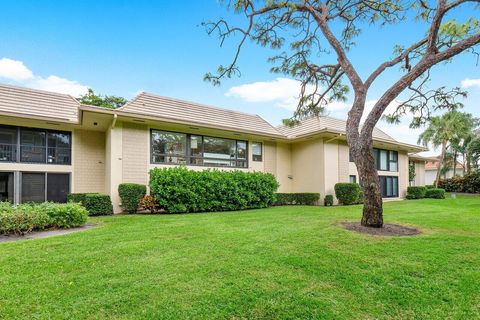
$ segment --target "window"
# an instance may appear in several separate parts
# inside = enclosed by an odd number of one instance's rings
[[[70,175],[67,173],[41,173],[23,172],[21,175],[21,203],[32,202],[36,202],[38,203],[46,201],[61,202],[66,202],[70,187]]]
[[[246,141],[236,140],[223,138],[195,135],[155,130],[151,130],[151,162],[159,164],[185,164],[224,167],[240,167],[244,168],[248,167],[248,146]]]
[[[67,196],[69,192],[70,188],[70,178],[69,174],[47,173],[47,201],[50,201],[63,203],[67,202]]]
[[[11,203],[14,203],[14,176],[13,172],[0,172],[0,201],[7,201]]]
[[[350,175],[349,177],[349,181],[350,183],[354,183],[358,182],[356,180],[356,175]]]
[[[394,176],[379,176],[380,184],[380,188],[382,196],[383,197],[398,197],[398,177]]]
[[[70,145],[71,147],[71,139],[70,134],[66,133],[58,132],[48,132],[47,134],[48,138],[48,142],[47,163],[64,164],[70,164],[71,150]]]
[[[186,136],[185,134],[170,132],[153,130],[151,135],[152,151],[152,162],[155,163],[183,164],[185,164],[186,154]]]
[[[354,162],[353,155],[351,151],[351,149],[349,149],[349,162]]]
[[[0,161],[13,162],[17,161],[16,157],[17,151],[17,142],[18,144],[17,137],[18,129],[15,127],[0,126]]]
[[[377,170],[382,171],[393,171],[397,172],[398,170],[398,152],[396,151],[392,151],[373,148],[373,154]]]
[[[255,161],[263,161],[263,147],[262,143],[258,142],[253,142],[252,145],[252,160]]]
[[[21,199],[22,203],[31,202],[45,202],[45,173],[22,173],[22,180]]]
[[[41,163],[56,164],[71,164],[71,132],[66,132],[54,131],[30,128],[4,126],[0,126],[0,161],[11,162]]]

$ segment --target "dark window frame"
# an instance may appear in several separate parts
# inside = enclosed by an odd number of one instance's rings
[[[379,176],[380,189],[382,197],[383,198],[395,198],[399,197],[399,185],[398,176]],[[389,182],[389,180],[392,184],[392,194],[389,195],[387,192],[387,185]],[[394,189],[396,189],[396,193],[393,193]],[[394,185],[396,185],[396,188],[394,188]]]
[[[355,175],[349,175],[349,181],[350,183],[357,183],[357,176]],[[353,182],[352,182],[352,178],[353,178]]]
[[[3,128],[14,129],[17,131],[16,136],[16,144],[7,144],[14,147],[15,159],[9,160],[0,160],[0,162],[15,163],[47,164],[50,165],[71,165],[72,161],[72,132],[68,131],[54,130],[38,128],[4,125],[0,125],[0,130]],[[43,161],[22,161],[22,147],[28,147],[22,144],[21,137],[23,129],[24,130],[41,132],[45,132],[45,144],[40,148],[43,148]],[[51,133],[64,134],[69,137],[69,148],[59,147],[49,147],[48,138]],[[68,152],[68,162],[64,162],[60,163],[52,161],[53,162],[49,162],[49,150],[53,148],[56,152],[59,149],[66,149]],[[6,144],[0,144],[1,146]]]
[[[240,140],[228,138],[206,135],[192,133],[188,133],[152,128],[150,128],[150,164],[157,165],[179,165],[207,167],[230,168],[236,168],[247,169],[249,162],[249,151],[248,153],[249,143],[247,140]],[[161,132],[165,132],[178,134],[182,134],[186,136],[186,146],[185,155],[180,155],[186,159],[183,163],[155,162],[153,157],[154,153],[153,144],[153,135],[154,131]],[[235,157],[231,159],[216,158],[210,157],[204,157],[205,143],[205,137],[219,139],[223,139],[235,142]],[[201,156],[193,156],[191,153],[191,137],[193,136],[201,137],[202,146],[201,147]],[[224,166],[220,165],[209,164],[205,165],[203,160],[215,160],[230,161],[230,163],[235,163],[235,165]],[[245,142],[246,148],[245,147],[246,155],[245,159],[238,158],[238,142]],[[202,164],[192,163],[193,159],[201,160]],[[155,154],[159,155],[167,157],[169,154]],[[239,165],[241,163],[244,165]]]
[[[22,171],[20,172],[18,192],[19,196],[19,203],[30,203],[28,201],[24,202],[23,197],[24,197],[23,192],[23,175],[26,174],[42,174],[44,178],[44,186],[43,195],[44,193],[43,201],[39,202],[40,203],[50,201],[48,198],[48,176],[49,174],[56,175],[64,175],[68,176],[68,190],[67,194],[71,192],[72,188],[72,176],[71,172],[55,172],[35,171]]]
[[[383,171],[398,172],[398,151],[392,150],[388,150],[384,149],[374,148],[374,154],[375,164],[377,171]],[[383,151],[387,152],[387,157],[386,162],[387,166],[386,170],[381,169],[380,164],[380,157],[381,151]],[[390,164],[395,162],[397,167],[396,170],[391,170],[392,165]]]

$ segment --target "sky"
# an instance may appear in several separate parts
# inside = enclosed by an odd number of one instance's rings
[[[266,61],[275,52],[248,42],[240,56],[241,77],[224,80],[218,88],[202,80],[205,73],[215,71],[219,64],[227,64],[233,56],[236,39],[231,38],[220,48],[218,38],[209,36],[200,23],[224,18],[238,24],[246,23],[243,18],[230,12],[218,0],[152,1],[145,0],[127,1],[114,0],[92,1],[49,1],[3,0],[0,12],[0,83],[5,83],[65,93],[77,96],[85,92],[89,87],[102,94],[117,95],[130,99],[142,91],[260,115],[274,125],[279,125],[282,119],[290,117],[295,107],[299,90],[298,82],[286,76],[268,72],[272,65]],[[408,44],[423,37],[425,25],[403,23],[382,28],[367,26],[357,40],[357,45],[347,54],[364,79],[378,65],[392,56],[392,49],[395,44]],[[433,68],[431,87],[461,87],[469,92],[468,98],[463,101],[465,111],[480,117],[480,63],[471,53],[456,57],[452,63]],[[399,126],[380,122],[377,126],[398,140],[415,144],[422,129],[409,129],[409,116]],[[394,68],[378,79],[369,94],[367,107],[371,107],[381,95],[401,74]],[[333,103],[327,109],[328,115],[345,119],[350,105],[348,101],[344,103]],[[461,21],[472,15],[472,7],[464,6],[458,10],[455,17]],[[431,150],[428,155],[436,154],[439,150]]]

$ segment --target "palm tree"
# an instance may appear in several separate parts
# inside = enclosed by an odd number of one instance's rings
[[[448,147],[452,142],[456,142],[466,138],[473,130],[475,121],[471,114],[459,112],[454,110],[452,110],[441,116],[432,117],[426,130],[419,136],[418,143],[423,143],[424,146],[431,144],[436,148],[441,146],[441,153],[435,182],[435,186],[438,186],[438,183]],[[454,162],[456,163],[456,158]]]

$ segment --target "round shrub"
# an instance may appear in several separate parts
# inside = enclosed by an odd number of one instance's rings
[[[357,204],[359,199],[360,191],[361,191],[360,186],[356,183],[337,183],[334,187],[335,191],[335,195],[338,200],[340,204],[347,205]]]
[[[88,215],[88,211],[84,207],[78,203],[73,203],[62,204],[49,202],[38,205],[38,209],[43,211],[51,218],[51,222],[50,226],[57,228],[68,228],[77,227],[82,225],[86,223]]]
[[[425,194],[425,198],[442,199],[446,198],[445,197],[445,190],[440,188],[430,188],[428,189],[427,189]]]
[[[333,195],[326,195],[324,199],[324,205],[327,206],[333,206]]]
[[[146,192],[146,186],[141,184],[131,183],[121,183],[118,188],[119,195],[121,199],[121,205],[124,210],[128,213],[136,213],[141,199],[145,196]]]
[[[425,196],[427,188],[423,186],[411,186],[407,187],[407,193],[406,198],[409,199],[420,199],[425,198]]]
[[[103,215],[108,215],[113,214],[113,206],[109,195],[92,193],[85,194],[85,199],[83,205],[86,209],[90,216]]]

